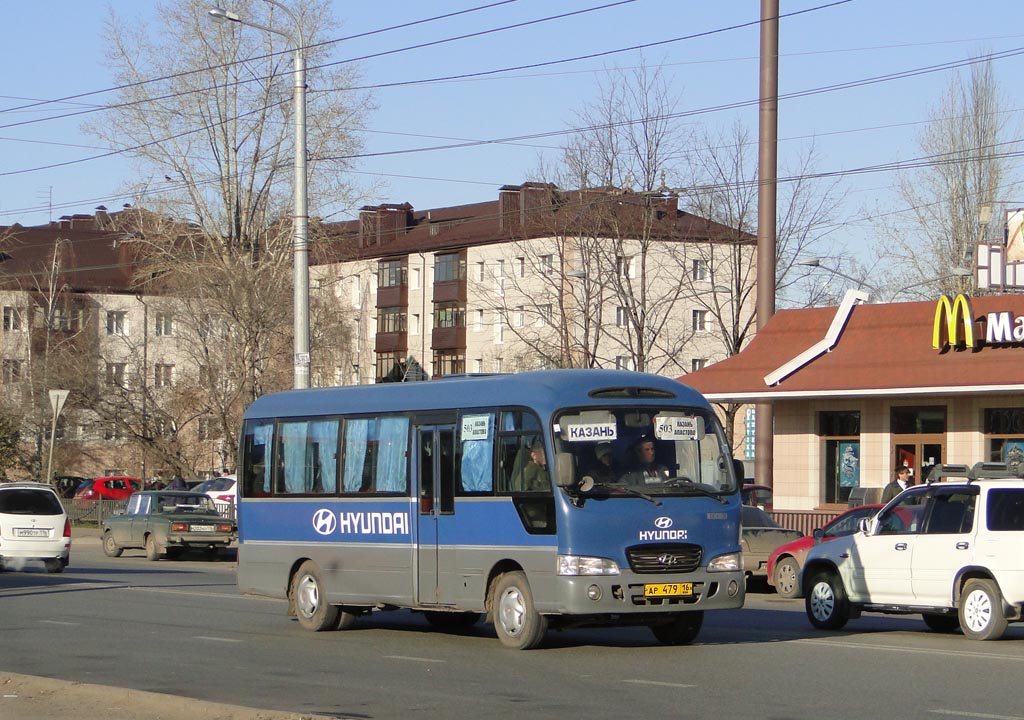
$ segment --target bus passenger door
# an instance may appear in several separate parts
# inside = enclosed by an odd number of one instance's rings
[[[422,604],[453,604],[455,593],[454,580],[457,576],[455,569],[455,551],[450,539],[445,543],[449,526],[454,519],[454,425],[417,425],[416,430],[417,485],[419,499],[417,561],[417,601]]]

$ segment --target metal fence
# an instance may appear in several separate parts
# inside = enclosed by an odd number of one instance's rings
[[[841,511],[768,511],[769,515],[785,528],[801,531],[806,535],[811,535],[814,529],[822,527],[835,517],[839,515]]]
[[[72,524],[101,525],[110,515],[123,514],[129,501],[125,500],[118,501],[106,499],[90,500],[71,498],[63,498],[61,502]],[[235,504],[228,503],[214,502],[221,516],[235,521]]]

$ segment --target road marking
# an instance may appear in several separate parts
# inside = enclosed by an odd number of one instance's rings
[[[204,640],[216,642],[235,643],[239,643],[244,642],[239,639],[218,637],[210,636],[193,636],[193,639],[198,640]]]
[[[680,688],[694,688],[698,686],[689,684],[683,684],[637,679],[627,679],[622,682],[634,684]]]
[[[928,711],[933,714],[950,715],[959,717],[978,718],[988,720],[1024,720],[1019,716],[1011,716],[981,713],[937,709]]]
[[[915,654],[938,655],[969,658],[1006,660],[1024,662],[1024,657],[1013,656],[1001,654],[969,651],[947,650],[942,650],[931,648],[914,648],[865,643],[804,639],[797,639],[790,642],[804,644],[819,645],[825,647],[839,647],[851,649],[857,649],[889,651]]]
[[[136,591],[177,595],[183,595],[201,597],[211,597],[241,599],[266,599],[281,602],[285,601],[272,598],[253,598],[235,593],[215,592],[204,592],[166,588],[133,586],[129,586],[125,589]]]
[[[81,624],[76,622],[57,621],[53,620],[40,620],[39,622],[43,624],[47,624],[65,626],[77,626]]]
[[[446,661],[441,659],[406,656],[398,656],[391,655],[383,657],[386,659],[402,660],[414,662],[435,663],[445,663]]]

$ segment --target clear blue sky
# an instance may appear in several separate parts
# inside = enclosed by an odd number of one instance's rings
[[[0,224],[39,224],[65,214],[91,213],[98,204],[117,210],[126,199],[117,194],[134,179],[128,163],[113,157],[31,172],[16,172],[99,154],[96,142],[78,131],[79,119],[44,120],[69,108],[63,105],[8,112],[30,99],[52,99],[111,86],[103,60],[102,20],[108,3],[89,0],[56,0],[46,3],[6,3],[0,11],[6,39],[0,45],[0,159]],[[966,59],[979,53],[1024,48],[1019,2],[1004,0],[853,0],[782,20],[780,48],[780,94],[798,92]],[[575,112],[594,97],[607,68],[636,66],[640,53],[633,52],[474,80],[378,90],[365,151],[376,152],[435,145],[450,139],[489,140],[570,128]],[[538,63],[661,41],[757,21],[759,0],[638,0],[568,18],[368,60],[361,65],[367,83],[386,83]],[[780,104],[780,164],[796,154],[814,136],[821,171],[839,171],[918,156],[915,138],[950,80],[949,70],[786,100]],[[491,200],[501,185],[523,182],[542,154],[554,161],[559,142],[559,138],[361,160],[357,180],[387,182],[387,190],[365,202],[408,202],[420,209]],[[751,26],[645,50],[647,64],[661,64],[683,96],[683,110],[756,100],[758,85],[758,29]],[[334,59],[340,60],[607,4],[615,0],[519,0],[500,7],[334,45]],[[488,0],[401,0],[389,3],[338,0],[333,4],[345,36],[486,4]],[[894,176],[882,173],[846,177],[845,224],[835,232],[838,243],[863,243],[865,216],[900,207],[893,194]],[[1009,91],[1024,72],[1024,55],[996,61],[993,69],[1005,89],[1011,139],[1022,137],[1022,99]],[[754,104],[735,111],[698,114],[691,121],[722,129],[741,117],[756,139],[757,109]],[[120,14],[152,16],[154,4],[135,0],[109,2]],[[782,14],[828,5],[830,0],[782,0]]]

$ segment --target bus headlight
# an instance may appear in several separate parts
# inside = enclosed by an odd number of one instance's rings
[[[742,570],[742,560],[740,552],[734,552],[721,555],[714,558],[710,561],[707,568],[708,572],[733,572]]]
[[[606,558],[568,555],[558,555],[557,560],[557,574],[564,576],[618,575],[620,571],[616,562]]]

